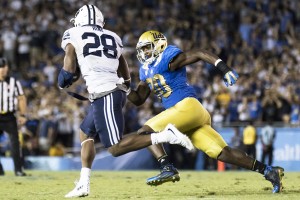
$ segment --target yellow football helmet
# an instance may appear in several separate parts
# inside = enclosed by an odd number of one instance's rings
[[[143,64],[146,63],[150,64],[164,51],[167,46],[167,39],[162,33],[157,31],[151,30],[152,31],[147,31],[143,33],[140,37],[136,46],[138,60]]]

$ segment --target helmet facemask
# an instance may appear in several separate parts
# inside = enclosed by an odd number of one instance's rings
[[[167,46],[167,40],[163,34],[159,32],[155,31],[148,31],[141,35],[138,43],[136,48],[137,50],[137,57],[139,61],[143,64],[145,63],[149,64],[153,63],[160,54],[164,51]]]
[[[155,50],[155,47],[153,43],[146,43],[139,47],[137,47],[137,57],[140,62],[144,64],[145,63],[151,64],[156,58],[157,58],[158,54]]]

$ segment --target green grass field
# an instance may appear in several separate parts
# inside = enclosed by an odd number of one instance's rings
[[[166,183],[163,185],[155,187],[151,187],[145,184],[145,181],[149,176],[156,175],[159,171],[95,171],[92,173],[91,186],[91,194],[83,199],[92,199],[115,200],[130,199],[175,200],[212,199],[235,199],[239,200],[248,199],[254,200],[277,199],[300,199],[300,172],[286,172],[284,178],[284,191],[280,194],[271,194],[271,183],[265,180],[260,174],[252,172],[214,172],[192,171],[181,171],[181,181],[174,183]],[[65,172],[28,171],[29,177],[15,177],[12,172],[6,172],[5,176],[0,177],[0,200],[54,200],[65,199],[64,195],[74,188],[74,180],[78,178],[79,172],[71,171]]]

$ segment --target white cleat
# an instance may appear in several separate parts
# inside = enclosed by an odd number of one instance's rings
[[[67,194],[66,193],[65,198],[66,198],[83,197],[88,196],[90,192],[90,189],[89,182],[84,183],[82,182],[78,182],[74,184],[76,185],[74,189]]]
[[[174,125],[170,124],[168,124],[164,130],[168,135],[169,133],[168,137],[169,141],[167,141],[171,144],[178,144],[190,150],[193,150],[194,148],[194,147],[190,139],[184,134],[179,131]]]

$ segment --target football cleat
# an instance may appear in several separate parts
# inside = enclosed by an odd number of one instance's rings
[[[264,175],[265,179],[271,182],[273,186],[273,188],[272,192],[275,193],[280,193],[282,191],[283,187],[282,182],[282,178],[284,175],[284,168],[280,167],[277,167],[267,166],[264,172]]]
[[[85,182],[85,183],[82,181],[76,182],[75,180],[75,188],[67,194],[66,193],[65,198],[82,197],[88,196],[90,192],[90,186],[88,181]]]
[[[22,171],[21,171],[17,171],[15,172],[15,176],[23,177],[28,175],[24,172]]]
[[[166,182],[175,182],[180,180],[180,176],[178,170],[171,164],[169,164],[161,167],[161,171],[158,175],[147,179],[146,183],[149,185],[153,186],[157,186],[162,184]]]
[[[190,150],[194,149],[194,147],[190,139],[185,135],[178,130],[174,125],[170,124],[168,124],[165,129],[166,133],[167,134],[168,134],[168,141],[171,144],[178,144]]]

